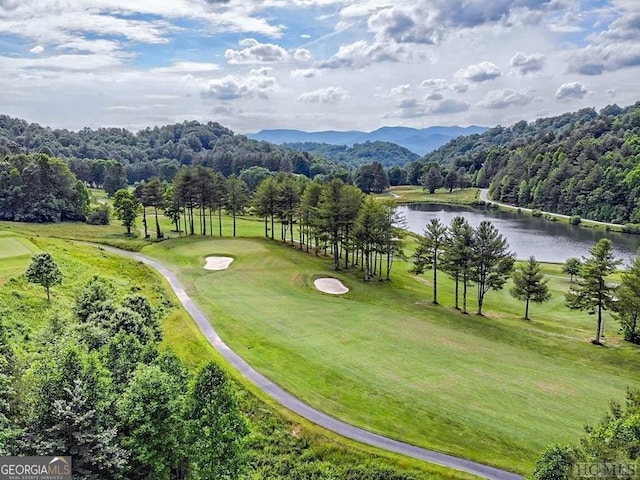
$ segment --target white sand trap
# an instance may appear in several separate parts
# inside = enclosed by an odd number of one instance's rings
[[[322,292],[332,294],[345,294],[350,290],[342,284],[342,282],[334,278],[319,278],[314,281],[315,287]]]
[[[206,264],[203,269],[210,270],[223,270],[228,268],[234,259],[230,257],[225,257],[211,256],[206,258]]]

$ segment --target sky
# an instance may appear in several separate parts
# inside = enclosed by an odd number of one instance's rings
[[[189,120],[216,121],[242,134],[275,128],[292,128],[310,131],[333,130],[372,130],[385,126],[507,126],[523,119],[529,121],[587,107],[601,108],[612,103],[624,106],[640,101],[640,0],[256,0],[0,0],[0,112],[54,128],[123,127],[133,130]]]

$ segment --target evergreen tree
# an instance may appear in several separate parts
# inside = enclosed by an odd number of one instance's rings
[[[529,302],[542,303],[548,301],[551,296],[548,286],[548,279],[544,278],[540,265],[532,255],[527,262],[515,270],[513,277],[513,287],[509,292],[514,298],[525,301],[525,320],[529,320]]]
[[[436,165],[432,165],[425,175],[421,176],[421,183],[429,192],[431,194],[435,193],[435,191],[443,186],[443,178],[440,172],[440,168]]]
[[[453,168],[447,172],[447,174],[444,179],[444,187],[449,189],[450,194],[453,190],[458,184],[458,178],[456,170]]]
[[[58,284],[62,283],[63,276],[52,256],[48,253],[41,253],[33,256],[26,272],[26,279],[30,282],[42,285],[45,289],[47,296],[47,300],[50,301],[50,288]]]
[[[239,177],[234,174],[229,177],[227,181],[227,193],[225,201],[225,208],[232,214],[233,224],[233,236],[236,236],[236,216],[243,211],[248,202],[249,194],[247,185]]]
[[[422,274],[426,268],[433,270],[433,303],[438,305],[437,294],[437,274],[439,261],[448,240],[448,228],[438,219],[432,219],[427,225],[424,232],[414,253],[414,266],[412,270],[414,274]]]
[[[514,254],[509,251],[507,241],[490,222],[484,221],[474,230],[473,259],[471,268],[472,278],[477,287],[478,315],[482,315],[482,309],[486,293],[490,290],[501,290],[511,274],[515,260]]]
[[[607,284],[606,277],[614,272],[621,260],[614,258],[612,241],[608,239],[601,239],[590,250],[591,257],[584,260],[580,269],[578,285],[572,287],[566,295],[566,304],[571,309],[584,310],[591,314],[597,314],[597,322],[596,335],[593,343],[600,346],[603,327],[602,312],[615,307],[615,293],[616,287]]]
[[[444,246],[444,249],[441,268],[449,274],[455,280],[455,308],[459,310],[459,286],[462,282],[463,290],[463,313],[467,314],[467,291],[471,281],[471,267],[473,256],[473,251],[474,233],[472,228],[464,217],[460,216],[455,216],[451,223],[450,230],[450,234]]]

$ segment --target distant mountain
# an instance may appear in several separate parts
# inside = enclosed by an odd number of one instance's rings
[[[338,145],[323,143],[307,142],[283,143],[282,146],[301,152],[308,152],[314,156],[323,158],[334,162],[346,164],[352,166],[358,166],[371,163],[376,161],[381,163],[384,167],[399,166],[403,166],[411,162],[420,158],[420,156],[406,148],[394,143],[378,141],[368,142],[354,144],[351,148],[345,145]]]
[[[278,144],[287,143],[301,143],[308,142],[351,146],[358,144],[377,141],[394,143],[406,148],[419,155],[423,155],[462,135],[481,134],[488,128],[478,126],[460,127],[456,126],[450,127],[443,127],[437,126],[420,129],[405,127],[383,127],[372,132],[352,131],[332,131],[310,132],[288,129],[278,129],[262,130],[256,133],[246,135],[250,138]]]

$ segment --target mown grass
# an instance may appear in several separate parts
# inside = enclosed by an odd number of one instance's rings
[[[523,305],[503,291],[487,294],[486,316],[464,315],[452,309],[452,282],[444,275],[439,276],[442,307],[430,305],[430,278],[409,275],[407,262],[397,262],[391,282],[362,283],[359,271],[331,272],[328,260],[304,254],[278,242],[257,239],[209,240],[195,238],[161,243],[144,249],[177,271],[193,296],[231,347],[261,372],[307,402],[350,423],[412,443],[524,473],[530,472],[540,451],[550,443],[575,440],[585,423],[592,423],[604,413],[611,398],[623,398],[626,386],[640,386],[636,372],[640,364],[637,348],[624,343],[617,334],[617,325],[606,320],[607,348],[590,345],[595,326],[594,317],[565,309],[563,293],[568,287],[568,279],[559,273],[559,266],[545,266],[554,294],[551,303],[531,306],[532,322],[522,321]],[[316,292],[312,280],[323,275],[336,276],[352,290],[341,298]],[[202,269],[205,257],[212,254],[232,256],[236,259],[228,271],[209,272]],[[474,312],[473,288],[468,307]]]
[[[469,205],[477,201],[478,195],[478,188],[455,189],[451,192],[447,189],[442,188],[435,191],[432,195],[422,187],[406,185],[404,186],[392,186],[384,193],[376,196],[379,198],[394,200],[399,203],[429,203],[452,204],[460,204]]]
[[[27,365],[37,356],[39,347],[56,329],[53,325],[71,322],[74,298],[93,275],[103,276],[113,283],[120,294],[139,292],[148,297],[155,306],[167,314],[162,324],[164,338],[160,348],[173,350],[193,372],[209,359],[225,363],[201,334],[192,320],[182,308],[162,277],[141,263],[118,256],[87,244],[43,236],[49,225],[39,232],[36,225],[29,229],[29,237],[21,236],[16,229],[0,231],[0,241],[11,239],[11,244],[33,245],[34,250],[51,252],[65,277],[62,284],[52,288],[52,301],[48,302],[42,288],[25,281],[23,274],[31,258],[17,250],[15,256],[0,258],[0,316],[7,327],[10,339],[22,364]],[[277,478],[302,467],[316,478],[342,478],[334,472],[356,466],[362,473],[361,478],[387,468],[399,474],[413,474],[415,478],[472,479],[469,475],[369,448],[329,433],[303,420],[274,403],[233,370],[228,370],[239,388],[238,392],[243,411],[248,415],[252,431],[250,446],[253,480]],[[96,232],[91,238],[101,238]],[[318,472],[327,472],[325,476],[319,476]]]

